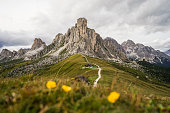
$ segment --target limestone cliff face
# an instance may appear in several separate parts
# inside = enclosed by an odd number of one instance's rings
[[[63,51],[64,49],[67,54],[74,54],[78,53],[85,54],[89,56],[99,57],[102,58],[106,59],[110,59],[114,58],[114,57],[105,46],[103,40],[98,33],[96,33],[94,29],[91,29],[87,27],[87,20],[84,18],[80,18],[76,21],[78,22],[72,28],[68,29],[67,33],[63,35],[62,33],[58,34],[53,41],[53,42],[55,45],[56,49],[58,48],[58,51],[54,52],[55,53],[51,55],[59,55],[59,53]],[[59,48],[62,48],[62,50],[60,49]]]
[[[13,56],[13,52],[11,52],[11,51],[7,49],[3,49],[1,52],[1,56],[6,57],[12,57]]]
[[[125,51],[121,45],[115,40],[112,38],[108,37],[104,39],[105,46],[108,48],[112,55],[113,55],[118,59],[127,60],[126,54]]]
[[[18,50],[17,54],[18,56],[22,56],[30,50],[31,49],[22,49],[22,48]]]
[[[24,49],[22,48],[17,51],[16,52],[16,53],[12,59],[17,59],[25,57],[23,56],[31,49]]]
[[[3,49],[0,54],[0,62],[4,62],[9,60],[13,58],[17,53],[16,51],[11,52],[11,51],[7,49]]]
[[[43,46],[44,48],[46,46],[45,42],[44,42],[39,38],[35,38],[34,42],[31,48],[31,50],[35,50]]]

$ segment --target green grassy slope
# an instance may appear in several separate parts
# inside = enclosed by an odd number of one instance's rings
[[[43,69],[39,71],[36,72],[40,75],[46,76],[53,75],[57,77],[63,77],[67,78],[68,77],[70,78],[82,75],[89,78],[92,83],[93,81],[93,80],[97,78],[98,74],[97,76],[98,69],[82,69],[83,66],[87,64],[88,64],[85,60],[81,55],[74,55],[56,64]]]
[[[99,65],[102,69],[102,77],[100,81],[98,82],[101,84],[105,84],[109,86],[111,84],[114,77],[118,79],[121,85],[122,84],[126,83],[130,85],[135,85],[138,89],[147,94],[151,94],[152,93],[161,95],[166,96],[170,96],[170,85],[165,85],[166,87],[159,85],[158,85],[152,81],[152,83],[150,80],[144,79],[141,80],[140,78],[144,78],[143,76],[147,75],[146,74],[139,71],[131,68],[126,68],[130,70],[131,69],[130,73],[125,71],[124,68],[116,68],[115,64],[110,62],[94,58],[89,58],[88,56],[88,58],[90,62],[94,62]],[[135,77],[138,76],[139,76],[139,79]]]
[[[33,75],[23,75],[22,77],[12,78],[5,78],[0,81],[0,108],[1,112],[23,113],[46,112],[66,112],[87,113],[91,112],[96,113],[110,113],[115,112],[124,113],[149,112],[170,112],[169,104],[170,100],[170,89],[168,85],[163,86],[155,84],[155,83],[148,80],[139,80],[134,76],[139,75],[141,79],[145,74],[136,70],[131,69],[131,72],[126,71],[122,68],[118,68],[115,64],[110,62],[95,58],[87,57],[90,63],[99,65],[102,69],[101,74],[102,76],[98,83],[98,87],[93,89],[93,84],[94,80],[98,77],[97,73],[99,69],[81,69],[86,64],[88,64],[85,59],[85,58],[80,55],[74,55],[54,65],[49,66],[41,70],[39,70]],[[116,91],[120,93],[120,98],[116,103],[112,104],[107,101],[107,97],[111,91]],[[72,81],[70,78],[81,75],[88,77],[92,85],[88,85],[80,82]],[[50,90],[45,87],[46,81],[53,80],[57,82],[57,87],[51,90]],[[62,84],[68,85],[72,87],[72,91],[66,94],[61,88]],[[134,74],[138,72],[140,74]]]

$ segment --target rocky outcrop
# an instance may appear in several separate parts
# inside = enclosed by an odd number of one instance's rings
[[[34,56],[35,56],[46,47],[46,43],[44,42],[39,38],[35,38],[33,43],[31,49],[25,53],[22,57],[24,57],[25,60],[29,60]]]
[[[126,54],[124,49],[123,48],[115,39],[108,37],[104,39],[104,43],[107,48],[109,49],[110,53],[116,57],[116,59],[121,59],[125,61],[126,60],[127,60]]]
[[[50,45],[46,47],[36,55],[34,56],[36,57],[40,57],[43,55],[47,55],[53,57],[57,57],[61,56],[61,55],[65,57],[70,55],[77,54],[84,54],[89,56],[102,58],[105,59],[111,59],[116,58],[115,56],[110,53],[108,49],[105,45],[103,40],[99,34],[94,31],[96,30],[88,28],[87,24],[87,20],[84,18],[79,18],[78,20],[77,18],[77,22],[74,27],[69,28],[67,32],[64,34],[58,33]]]
[[[12,51],[6,50],[8,49],[3,49],[1,53],[0,54],[0,62],[4,62],[16,59],[20,59],[21,58],[25,59],[30,60],[32,56],[36,55],[39,51],[43,50],[46,46],[45,42],[44,42],[39,38],[35,38],[34,43],[32,45],[31,49],[23,49],[21,48],[20,50],[11,52]]]
[[[34,42],[32,45],[31,50],[35,50],[43,46],[44,48],[46,46],[45,42],[43,42],[40,38],[36,38],[35,37]]]
[[[0,54],[0,62],[5,62],[10,60],[11,59],[16,55],[17,55],[17,52],[15,51],[11,52],[11,51],[7,49],[3,49]]]
[[[55,46],[51,53],[52,56],[57,56],[61,54],[63,54],[67,55],[80,53],[83,54],[90,56],[103,58],[106,59],[111,59],[115,57],[109,52],[108,48],[105,47],[104,42],[100,35],[97,33],[96,33],[94,29],[92,29],[88,28],[87,24],[87,20],[84,18],[80,18],[76,21],[78,22],[72,28],[68,29],[67,33],[66,34],[62,34],[60,33],[57,35],[56,36],[52,43],[55,45]]]
[[[3,57],[13,57],[14,53],[7,49],[4,49],[2,50],[0,55]]]
[[[24,58],[24,55],[31,49],[24,49],[22,48],[18,50],[15,55],[13,59],[12,57],[12,60],[17,59]]]
[[[17,54],[18,56],[22,56],[30,50],[31,49],[22,49],[22,48],[18,50]]]
[[[156,50],[151,47],[145,46],[142,44],[135,44],[132,40],[128,40],[124,42],[123,41],[122,46],[124,49],[128,58],[135,60],[143,60],[147,61],[151,63],[164,64],[169,64],[170,62],[170,57],[164,53],[158,50]]]

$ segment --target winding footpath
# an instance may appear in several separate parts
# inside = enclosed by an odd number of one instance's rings
[[[94,82],[93,87],[96,87],[99,80],[100,80],[101,76],[101,70],[100,66],[99,66],[95,64],[93,65],[95,65],[99,68],[96,69],[100,69],[98,71],[98,77]],[[86,62],[88,62],[89,64],[89,62],[86,56],[85,56],[81,54],[86,60]]]
[[[96,87],[98,82],[101,77],[101,69],[98,65],[94,64],[99,67],[97,68],[99,69],[98,72],[98,77],[94,82],[93,88],[94,87]]]

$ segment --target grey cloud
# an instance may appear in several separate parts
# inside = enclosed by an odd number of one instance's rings
[[[55,1],[52,2],[52,9],[50,13],[52,14],[52,17],[49,17],[49,20],[55,20],[53,19],[60,20],[59,23],[68,23],[69,19],[73,20],[74,19],[80,17],[85,17],[93,23],[93,25],[97,28],[110,26],[114,26],[116,24],[121,24],[119,25],[126,24],[140,26],[144,26],[148,32],[152,32],[163,31],[169,30],[170,26],[170,10],[169,5],[170,7],[170,1],[168,0],[92,0],[94,1],[90,0],[83,1],[77,0],[67,1],[67,2],[64,0],[63,2]],[[57,22],[53,21],[51,24],[55,25]],[[62,7],[58,6],[59,3]]]
[[[133,24],[141,26],[145,26],[145,27],[148,33],[149,32],[156,32],[165,31],[170,29],[170,10],[169,5],[170,7],[170,1],[168,0],[148,0],[144,2],[143,5],[140,5],[139,8],[138,8],[133,11],[132,10],[132,15],[134,12],[134,19],[132,19],[128,22],[131,24]]]
[[[0,42],[0,48],[3,47],[3,42]]]
[[[84,17],[88,19],[88,27],[93,28],[103,36],[103,38],[107,36],[113,37],[119,41],[123,39],[128,39],[127,34],[136,34],[130,36],[137,36],[132,38],[136,41],[141,40],[139,35],[146,35],[155,33],[160,32],[166,32],[170,30],[170,0],[61,0],[51,0],[47,3],[49,3],[49,7],[45,12],[41,11],[37,13],[37,16],[29,20],[32,22],[32,26],[34,30],[30,35],[27,31],[22,34],[20,33],[15,34],[10,32],[4,32],[0,31],[0,45],[24,45],[31,44],[34,37],[38,37],[42,38],[45,42],[50,43],[54,37],[57,33],[65,33],[67,30],[69,28],[75,24],[77,18]],[[162,40],[160,36],[158,41]],[[129,33],[128,29],[131,29],[130,33]],[[160,48],[163,48],[160,43]],[[119,34],[123,34],[121,35],[119,39]],[[36,0],[40,2],[42,0]],[[141,30],[142,27],[145,30]],[[138,31],[141,31],[138,35]],[[28,38],[22,38],[26,36]],[[155,44],[152,45],[156,47]],[[113,34],[116,33],[118,34]]]
[[[161,51],[165,51],[170,49],[170,38],[169,38],[165,40],[160,40],[162,41],[158,40],[154,42],[152,42],[152,44],[154,47],[155,48],[159,50],[161,49],[163,50]],[[162,49],[162,48],[163,48],[164,49]]]
[[[31,36],[27,36],[29,35],[23,31],[22,31],[18,33],[11,32],[5,31],[1,31],[0,29],[0,47],[7,46],[18,46],[16,45],[25,46],[30,45],[30,40],[31,42],[30,37]]]

